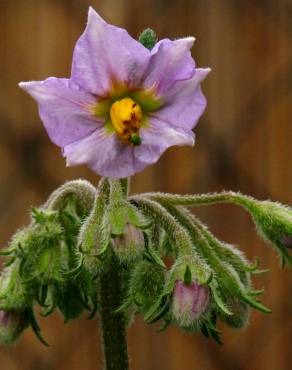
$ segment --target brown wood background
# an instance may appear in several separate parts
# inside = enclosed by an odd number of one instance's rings
[[[197,129],[197,143],[195,148],[171,148],[159,162],[133,178],[132,187],[133,192],[155,190],[184,193],[218,191],[224,188],[245,192],[260,198],[269,198],[292,204],[292,171],[291,166],[292,142],[292,4],[291,0],[99,0],[0,0],[0,243],[4,246],[15,229],[27,221],[28,207],[42,203],[53,189],[66,180],[83,177],[96,183],[98,179],[86,168],[66,168],[58,149],[49,140],[38,117],[36,103],[16,86],[20,80],[44,79],[49,76],[68,76],[73,47],[85,24],[88,5],[92,5],[108,21],[126,28],[135,38],[140,31],[149,26],[157,31],[159,38],[193,35],[198,39],[192,52],[200,66],[211,66],[213,71],[203,87],[208,99],[208,109]],[[224,240],[239,244],[249,257],[260,256],[264,266],[271,267],[271,273],[256,279],[255,286],[267,288],[264,300],[273,310],[273,314],[264,316],[254,311],[248,329],[243,332],[230,330],[224,326],[224,346],[220,347],[198,335],[186,335],[173,328],[162,334],[157,334],[154,326],[146,326],[139,319],[130,330],[129,343],[133,370],[288,370],[292,368],[291,358],[292,326],[291,271],[280,271],[275,254],[255,236],[252,224],[247,215],[234,207],[219,206],[199,211],[202,218],[210,224],[212,230]],[[48,349],[39,344],[31,332],[27,331],[15,348],[0,348],[0,370],[88,370],[101,369],[98,323],[83,319],[64,325],[56,315],[42,322],[45,336],[52,346]]]

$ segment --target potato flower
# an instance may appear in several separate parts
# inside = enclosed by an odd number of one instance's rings
[[[51,140],[61,148],[69,166],[85,164],[99,175],[115,178],[121,178],[133,175],[151,164],[155,163],[167,148],[174,145],[194,145],[194,135],[192,130],[206,107],[206,100],[201,91],[200,84],[209,72],[209,68],[197,68],[190,52],[195,38],[188,37],[172,41],[168,39],[161,40],[150,50],[134,39],[123,29],[108,24],[90,7],[87,26],[77,43],[74,51],[71,76],[69,79],[52,77],[42,81],[21,82],[20,86],[38,102],[40,116]]]

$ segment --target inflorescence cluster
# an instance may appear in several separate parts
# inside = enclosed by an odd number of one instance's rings
[[[259,270],[259,262],[250,263],[236,247],[218,240],[209,230],[187,207],[220,203],[233,203],[243,207],[252,217],[260,236],[273,245],[281,258],[282,264],[292,264],[292,258],[287,249],[292,247],[292,209],[269,201],[261,201],[233,192],[199,195],[178,195],[159,193],[147,193],[129,196],[127,179],[118,180],[101,178],[97,191],[88,181],[80,180],[68,182],[55,191],[43,206],[31,211],[31,223],[16,233],[7,248],[0,253],[8,257],[0,277],[0,343],[7,344],[15,341],[26,327],[30,326],[45,345],[36,319],[35,308],[41,306],[40,315],[47,316],[58,309],[66,321],[77,318],[86,310],[90,319],[94,318],[99,311],[103,294],[109,296],[118,294],[110,287],[118,284],[120,289],[114,314],[124,318],[127,324],[132,323],[133,314],[142,314],[146,323],[163,322],[160,330],[164,330],[170,323],[188,331],[199,331],[221,343],[220,334],[216,326],[218,319],[235,328],[243,328],[247,325],[251,307],[266,313],[271,311],[257,299],[264,291],[252,288],[251,276],[267,270]]]

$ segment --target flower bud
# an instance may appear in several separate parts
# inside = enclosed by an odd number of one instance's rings
[[[0,310],[0,344],[10,344],[14,342],[28,325],[28,321],[25,316],[24,312],[12,310],[8,311]]]
[[[141,230],[130,223],[127,223],[125,226],[124,233],[116,237],[112,241],[113,246],[115,252],[119,258],[123,261],[131,261],[136,259],[136,257],[140,255],[143,250],[144,246],[144,236]]]
[[[20,260],[15,260],[12,264],[1,271],[0,280],[0,310],[11,311],[9,310],[13,309],[21,311],[25,307],[31,303],[33,291],[33,288],[27,284],[23,284],[21,278],[19,271],[20,267]]]
[[[292,248],[292,209],[286,206],[276,203],[268,201],[259,202],[255,201],[247,205],[248,210],[250,210],[259,231],[263,238],[271,242],[279,253],[282,259],[282,263],[289,262],[292,266],[292,256],[288,254],[287,248]]]
[[[209,305],[210,299],[210,293],[209,288],[205,285],[201,285],[195,282],[188,284],[182,281],[178,280],[175,284],[172,299],[172,306],[171,308],[173,317],[179,326],[186,328],[190,328],[194,327],[200,318],[207,310]]]
[[[221,320],[225,322],[228,326],[233,327],[231,328],[241,329],[247,326],[249,320],[250,314],[250,308],[246,303],[241,301],[235,297],[232,297],[226,300],[226,304],[230,310],[233,314],[231,315],[224,315],[220,313],[220,316]]]
[[[157,41],[157,37],[155,33],[152,29],[148,28],[144,30],[143,30],[139,37],[139,42],[145,47],[150,50],[153,48]]]
[[[137,306],[139,312],[144,313],[153,305],[158,298],[162,291],[164,286],[165,280],[165,271],[162,267],[155,263],[152,263],[146,260],[143,260],[137,264],[134,270],[130,280],[130,284],[129,295],[134,302]]]

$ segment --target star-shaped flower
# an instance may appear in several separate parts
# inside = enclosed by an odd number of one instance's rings
[[[201,91],[200,84],[209,72],[209,68],[197,68],[190,52],[195,38],[190,37],[174,40],[164,39],[160,41],[150,50],[134,39],[123,29],[108,24],[90,7],[87,27],[76,44],[73,57],[71,79],[51,77],[43,81],[21,82],[20,87],[27,91],[39,104],[39,113],[51,140],[61,148],[69,166],[85,164],[98,174],[115,178],[120,178],[130,176],[142,170],[147,166],[156,162],[165,150],[172,145],[194,145],[194,135],[192,130],[206,107],[206,100]]]

